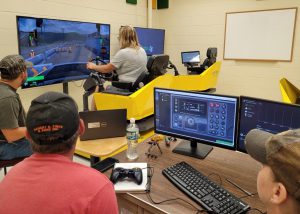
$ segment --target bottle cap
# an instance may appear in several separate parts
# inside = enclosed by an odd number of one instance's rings
[[[135,118],[130,118],[130,123],[135,123]]]

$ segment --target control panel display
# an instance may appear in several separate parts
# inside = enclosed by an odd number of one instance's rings
[[[245,97],[241,97],[240,120],[239,124],[238,145],[238,151],[246,152],[244,143],[245,137],[250,130],[255,129],[260,129],[274,134],[288,130],[293,129],[300,128],[300,105],[295,105],[267,100],[260,99],[256,98]]]
[[[238,100],[238,98],[211,94],[179,91],[163,89],[155,89],[155,131],[169,135],[175,135],[187,139],[195,140],[215,145],[219,145],[227,147],[234,148],[235,146],[236,123]]]

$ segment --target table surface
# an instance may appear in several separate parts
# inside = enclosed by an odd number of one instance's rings
[[[92,140],[82,141],[78,138],[76,146],[76,151],[82,152],[97,157],[109,156],[118,150],[127,145],[127,141],[125,136],[123,137],[112,138],[100,139]]]
[[[152,181],[150,194],[153,200],[157,202],[176,197],[178,197],[188,201],[200,209],[203,209],[178,189],[168,180],[162,175],[162,170],[167,167],[182,161],[186,162],[207,176],[213,181],[219,184],[237,197],[242,197],[246,195],[241,191],[225,180],[227,178],[239,185],[239,186],[252,193],[256,193],[256,177],[261,165],[246,154],[230,150],[215,147],[212,151],[206,158],[202,160],[177,154],[173,153],[172,150],[179,142],[172,142],[170,147],[166,146],[164,142],[160,143],[163,154],[154,159],[148,158],[145,154],[150,145],[146,142],[144,142],[138,145],[139,158],[135,161],[131,161],[126,158],[125,151],[113,156],[121,162],[147,162],[150,166],[154,168],[154,173]],[[186,202],[179,200],[168,202],[157,205],[153,205],[145,193],[125,193],[126,199],[130,198],[138,204],[151,204],[159,209],[169,213],[196,213],[196,210]],[[265,207],[259,199],[257,195],[241,199],[253,208],[257,208],[265,212]],[[110,177],[111,169],[104,174]],[[159,155],[158,148],[155,148],[154,152]],[[220,176],[222,181],[220,184]]]

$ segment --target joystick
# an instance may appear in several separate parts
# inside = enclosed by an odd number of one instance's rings
[[[140,168],[125,169],[123,168],[118,167],[118,168],[113,169],[110,179],[112,182],[114,184],[120,180],[125,180],[123,179],[128,178],[132,180],[139,185],[142,183],[143,179],[142,173],[142,169]]]

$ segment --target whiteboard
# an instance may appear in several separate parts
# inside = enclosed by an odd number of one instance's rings
[[[293,43],[295,26],[296,22],[297,8],[288,8],[284,9],[278,9],[254,11],[229,13],[226,13],[225,33],[224,44],[224,52],[223,59],[249,60],[265,60],[288,61],[292,60]]]

